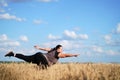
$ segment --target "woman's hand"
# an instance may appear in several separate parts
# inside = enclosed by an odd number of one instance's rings
[[[36,45],[33,47],[39,50],[48,51],[52,50],[50,49],[52,48],[41,48],[40,46]]]
[[[74,57],[76,57],[80,55],[81,54],[75,54]]]
[[[37,45],[35,45],[34,48],[38,49],[41,48]]]

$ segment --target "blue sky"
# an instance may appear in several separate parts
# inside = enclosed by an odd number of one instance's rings
[[[30,55],[35,53],[39,51],[39,50],[34,49],[33,45],[38,45],[42,47],[53,47],[57,45],[58,44],[62,44],[64,49],[65,54],[66,53],[76,53],[80,54],[80,56],[76,58],[72,58],[60,59],[60,62],[64,62],[62,61],[69,62],[120,62],[120,4],[119,6],[120,1],[118,0],[0,0],[0,61],[17,61],[20,59],[12,58],[7,58],[3,56],[9,51],[12,50],[18,53],[22,53],[26,55]]]

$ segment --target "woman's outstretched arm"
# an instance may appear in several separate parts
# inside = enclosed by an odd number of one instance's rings
[[[52,50],[50,49],[52,48],[41,48],[40,46],[36,45],[34,47],[39,50],[48,51]]]
[[[59,53],[58,57],[61,58],[72,57],[76,57],[80,55],[81,54],[69,54],[63,53]]]

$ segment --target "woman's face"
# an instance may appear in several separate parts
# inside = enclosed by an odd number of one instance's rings
[[[57,52],[62,53],[63,49],[62,51],[62,47],[59,47],[57,50]]]

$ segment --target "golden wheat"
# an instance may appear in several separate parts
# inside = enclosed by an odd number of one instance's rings
[[[8,63],[10,64],[6,63],[1,63],[0,66],[0,80],[120,80],[120,64],[99,64],[101,63],[97,64],[88,63],[82,64],[84,63],[79,64],[81,63],[75,63],[59,64],[61,63],[52,66],[47,69],[44,69],[44,70],[37,66],[37,65],[25,63]]]

